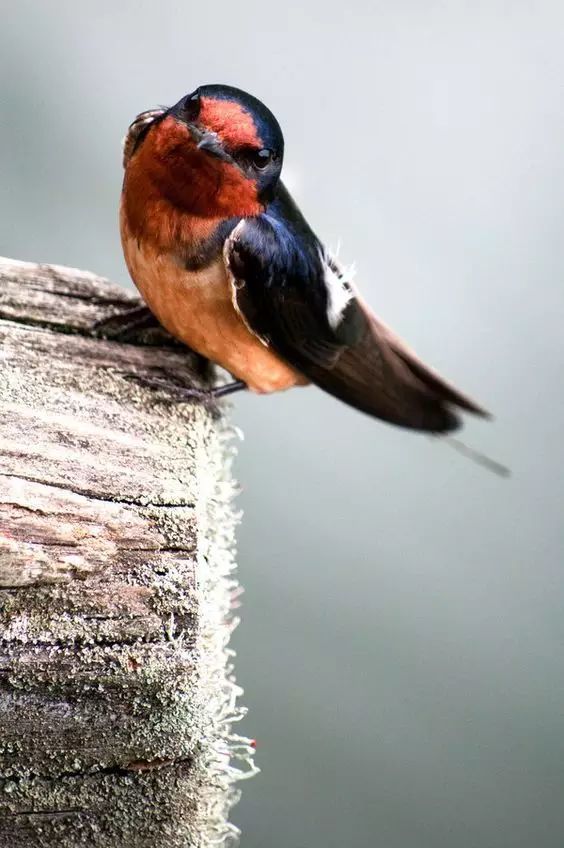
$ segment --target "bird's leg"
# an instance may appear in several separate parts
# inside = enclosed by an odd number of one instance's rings
[[[171,403],[194,402],[205,402],[215,401],[221,398],[247,388],[247,386],[242,380],[236,380],[226,384],[214,387],[210,389],[204,389],[196,387],[184,387],[175,385],[164,379],[153,377],[146,377],[135,374],[124,374],[124,378],[130,381],[135,382],[141,385],[159,389],[164,389],[171,395],[168,399]]]
[[[231,382],[220,386],[214,387],[211,391],[214,398],[220,398],[248,388],[247,384],[243,381],[239,380],[235,380]]]
[[[92,327],[92,331],[96,335],[118,341],[124,341],[131,338],[131,334],[146,329],[161,326],[153,314],[145,304],[141,304],[95,322]]]

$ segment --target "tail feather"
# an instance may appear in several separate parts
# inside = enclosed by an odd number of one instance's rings
[[[461,426],[461,420],[455,409],[459,408],[486,417],[487,412],[471,399],[459,391],[421,361],[399,337],[360,303],[366,318],[366,328],[359,343],[344,350],[333,368],[314,367],[308,370],[308,376],[322,389],[358,409],[393,424],[416,430],[437,433],[453,432]]]
[[[464,410],[482,417],[491,418],[491,414],[471,398],[459,390],[429,366],[425,364],[409,346],[389,327],[372,313],[368,313],[368,318],[372,326],[374,335],[378,338],[385,340],[391,349],[425,385],[432,389],[443,399]]]

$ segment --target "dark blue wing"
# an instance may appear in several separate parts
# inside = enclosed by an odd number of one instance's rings
[[[324,390],[356,408],[394,424],[424,431],[444,432],[456,429],[461,423],[451,406],[484,415],[481,408],[429,368],[359,300],[340,269],[312,232],[284,187],[280,186],[276,200],[261,217],[242,220],[226,243],[225,259],[233,280],[234,302],[250,329],[291,364]]]
[[[241,221],[227,242],[226,261],[234,280],[236,306],[252,330],[293,364],[305,368],[312,364],[328,367],[334,364],[342,351],[358,340],[360,332],[351,292],[343,297],[343,307],[338,316],[331,314],[331,293],[326,284],[327,265],[323,248],[297,209],[289,206],[291,200],[287,194],[284,205],[284,216],[273,203],[266,215]],[[351,310],[345,300],[351,301]]]

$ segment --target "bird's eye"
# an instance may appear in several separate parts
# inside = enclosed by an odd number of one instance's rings
[[[252,161],[255,168],[261,170],[265,169],[272,160],[274,158],[274,154],[272,150],[265,148],[257,151],[253,151],[252,157]]]
[[[185,115],[188,120],[193,120],[197,118],[200,110],[200,95],[197,91],[185,98],[183,109]]]

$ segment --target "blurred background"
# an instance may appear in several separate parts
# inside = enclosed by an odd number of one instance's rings
[[[506,0],[351,0],[346,6],[306,0],[301,4],[150,2],[2,0],[0,46],[0,251],[3,255],[88,268],[130,286],[121,253],[117,223],[122,135],[136,112],[158,103],[170,104],[202,82],[226,82],[247,89],[265,101],[277,115],[287,136],[286,179],[316,232],[358,266],[357,280],[373,306],[429,361],[495,412],[494,424],[468,420],[465,441],[512,466],[511,480],[494,477],[436,441],[374,422],[310,388],[268,398],[236,397],[233,418],[246,434],[236,465],[245,517],[239,532],[240,578],[246,588],[242,624],[236,634],[237,669],[251,711],[243,729],[258,740],[259,777],[247,784],[233,818],[243,830],[242,848],[562,848],[564,841],[563,509],[564,135],[564,8],[561,2]]]

